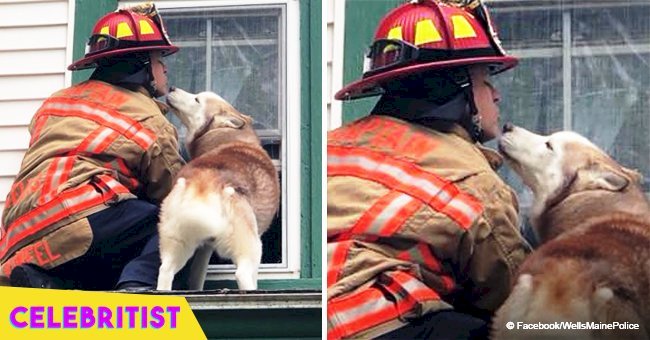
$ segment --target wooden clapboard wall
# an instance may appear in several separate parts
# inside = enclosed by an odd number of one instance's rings
[[[345,0],[327,0],[326,5],[327,30],[326,39],[326,70],[327,86],[322,95],[326,97],[327,113],[327,124],[326,129],[330,130],[341,126],[341,102],[334,100],[333,95],[342,88],[343,68],[344,23],[345,11]]]
[[[7,194],[18,171],[29,140],[27,127],[33,115],[44,99],[54,92],[71,84],[70,73],[65,71],[72,58],[72,23],[74,19],[74,1],[0,0],[0,211],[3,209]]]

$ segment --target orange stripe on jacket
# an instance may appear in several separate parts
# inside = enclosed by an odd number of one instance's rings
[[[100,125],[108,127],[116,131],[134,142],[146,151],[156,138],[153,132],[145,128],[138,122],[128,117],[121,114],[117,110],[107,108],[97,104],[89,102],[79,102],[78,100],[67,98],[53,98],[45,103],[41,109],[40,115],[65,116],[74,116],[93,121]]]
[[[377,182],[391,188],[413,196],[425,202],[435,210],[444,214],[453,220],[463,229],[468,229],[480,214],[483,208],[479,201],[473,197],[460,191],[453,183],[446,181],[434,174],[425,170],[410,162],[394,158],[378,152],[366,149],[340,146],[328,146],[328,176],[353,176]]]
[[[394,234],[413,213],[422,206],[422,202],[407,195],[399,191],[392,191],[381,198],[369,209],[362,215],[352,228],[351,234],[368,234],[381,237],[388,237]]]
[[[328,262],[327,283],[329,287],[338,281],[339,276],[348,254],[349,249],[353,241],[349,240],[341,241],[334,244],[328,244],[328,246],[334,247],[331,257],[328,255]]]
[[[44,116],[36,118],[36,122],[34,126],[33,130],[31,134],[29,145],[31,147],[35,141],[39,138],[41,131],[46,122],[48,117]]]
[[[6,228],[6,235],[2,240],[2,244],[0,244],[0,258],[4,257],[10,248],[16,244],[21,240],[34,234],[53,223],[57,222],[66,216],[70,215],[95,206],[109,200],[119,193],[128,193],[129,191],[118,182],[107,176],[98,176],[98,183],[109,190],[108,195],[100,193],[90,183],[73,189],[63,193],[47,203],[21,216]]]
[[[328,302],[327,310],[330,323],[334,325],[328,332],[328,339],[335,339],[352,335],[380,324],[399,317],[410,311],[419,303],[430,300],[439,300],[440,296],[434,291],[409,274],[399,271],[382,274],[379,284],[361,290],[357,292],[334,299]],[[379,286],[389,291],[396,301],[386,299],[385,292]]]

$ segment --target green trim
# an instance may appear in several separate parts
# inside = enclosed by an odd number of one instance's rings
[[[311,308],[309,309],[254,309],[193,311],[207,338],[212,339],[243,338],[299,338],[303,339],[314,338],[321,339],[321,308]]]
[[[321,26],[322,19],[321,0],[300,1],[301,64],[301,198],[301,278],[320,278],[322,262],[321,243],[322,239],[321,218],[321,199],[322,195],[321,176],[321,166],[322,162],[321,147],[322,136],[321,109],[322,88],[321,75],[322,60],[321,56],[322,48],[321,43],[322,39]]]
[[[361,78],[362,73],[364,53],[372,41],[377,26],[382,17],[399,4],[405,3],[403,0],[347,0],[345,11],[344,69],[343,79],[344,84],[348,84],[356,80]],[[343,102],[343,122],[345,123],[367,115],[376,103],[378,97],[371,97],[369,98]]]
[[[322,281],[320,277],[316,277],[314,278],[288,279],[268,280],[258,280],[258,289],[263,290],[276,290],[299,289],[322,289]],[[239,289],[238,288],[235,280],[219,280],[215,281],[206,281],[204,289],[207,290],[222,289],[226,288],[235,290]]]
[[[118,0],[75,0],[75,7],[74,35],[73,44],[73,60],[77,60],[83,57],[85,53],[85,46],[96,21],[103,15],[116,9],[118,4]],[[76,71],[72,73],[72,83],[75,84],[87,80],[92,72],[92,70],[84,70],[80,71]]]

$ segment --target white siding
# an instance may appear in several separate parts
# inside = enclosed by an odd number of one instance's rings
[[[33,51],[45,49],[65,49],[67,34],[67,27],[64,25],[56,25],[52,26],[26,27],[12,27],[0,26],[0,41],[4,43],[0,47],[0,51],[13,50],[33,50]],[[3,6],[0,3],[0,12]]]
[[[4,206],[4,202],[18,170],[29,141],[28,125],[33,115],[45,98],[70,83],[70,76],[65,67],[71,62],[71,49],[74,0],[42,0],[38,1],[26,0],[0,0],[0,66],[0,212]]]
[[[13,182],[13,177],[0,177],[0,196],[4,198],[5,197],[6,197],[10,190],[11,186]]]
[[[54,92],[62,88],[65,84],[63,72],[58,74],[40,75],[0,75],[0,106],[4,100],[28,99],[45,99]],[[23,114],[33,115],[33,112]]]
[[[0,150],[0,158],[3,162],[0,162],[0,177],[10,177],[14,176],[18,173],[22,159],[25,153],[25,150]],[[0,201],[4,202],[6,196]]]
[[[67,5],[66,1],[61,1],[43,2],[36,4],[25,3],[23,1],[15,3],[8,3],[1,5],[0,18],[0,23],[4,26],[38,26],[59,24],[62,25],[67,25]]]
[[[22,62],[13,64],[5,63],[0,63],[0,74],[5,75],[45,74],[60,74],[62,70],[61,65],[66,65],[66,54],[64,49],[54,49],[50,50],[43,50],[36,53],[33,51],[0,51],[0,60],[19,60]],[[47,60],[47,62],[42,61]]]
[[[40,106],[42,101],[40,99],[22,100],[15,99],[13,100],[4,100],[0,102],[0,107],[2,111],[0,115],[0,128],[7,126],[15,126],[17,125],[24,126],[28,125],[31,120],[31,114],[36,112],[36,111]]]
[[[326,51],[327,83],[323,95],[326,96],[328,130],[340,126],[342,118],[341,103],[333,98],[334,94],[342,88],[343,68],[344,29],[345,0],[327,0],[326,19],[327,27],[326,40],[327,38]]]

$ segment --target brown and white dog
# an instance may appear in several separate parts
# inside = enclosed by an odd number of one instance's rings
[[[640,186],[640,175],[621,166],[596,146],[580,135],[570,132],[559,132],[543,137],[521,128],[506,124],[498,146],[510,165],[533,191],[534,199],[530,221],[542,245],[527,258],[520,268],[517,281],[510,296],[495,316],[493,337],[499,339],[538,339],[542,338],[583,339],[615,338],[620,339],[647,339],[650,334],[650,208]],[[598,325],[619,322],[615,330],[533,329],[562,327],[562,322],[594,322]]]
[[[280,193],[277,172],[269,156],[261,146],[259,140],[252,127],[252,118],[241,113],[215,93],[207,92],[192,94],[179,89],[172,89],[168,96],[168,102],[187,129],[187,147],[192,159],[178,174],[174,187],[162,203],[159,227],[161,264],[157,290],[170,290],[175,275],[197,250],[190,276],[191,289],[202,289],[209,260],[214,249],[222,257],[231,259],[237,268],[235,274],[239,289],[246,290],[257,289],[257,275],[262,253],[261,235],[267,230],[278,208]]]

